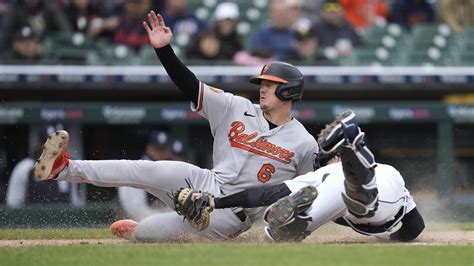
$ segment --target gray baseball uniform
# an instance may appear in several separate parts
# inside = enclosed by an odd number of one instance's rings
[[[144,189],[162,200],[170,207],[174,207],[170,194],[182,187],[187,187],[189,183],[196,189],[210,192],[218,196],[234,193],[249,187],[277,184],[285,180],[314,170],[313,162],[318,149],[316,141],[306,130],[302,124],[294,119],[271,130],[259,105],[252,104],[249,100],[200,83],[197,105],[192,104],[191,108],[209,121],[212,134],[214,138],[213,151],[213,170],[203,169],[188,163],[172,161],[158,161],[154,162],[139,160],[72,161],[60,174],[58,179],[76,182],[84,182],[106,187],[127,186]],[[140,221],[135,231],[135,236],[138,240],[149,241],[164,241],[178,237],[183,234],[196,233],[189,224],[174,212],[153,215]],[[196,234],[209,238],[230,238],[248,230],[253,222],[261,217],[262,208],[243,210],[247,217],[244,222],[234,214],[242,209],[224,209],[215,211],[209,229]]]

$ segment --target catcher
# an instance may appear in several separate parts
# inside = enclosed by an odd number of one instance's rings
[[[373,155],[364,142],[365,133],[360,130],[353,111],[346,111],[329,124],[319,133],[318,140],[322,153],[318,161],[325,166],[317,170],[273,186],[252,188],[221,198],[214,198],[207,193],[201,193],[187,189],[181,190],[176,198],[176,210],[187,218],[194,227],[203,230],[209,222],[210,212],[214,209],[228,208],[238,206],[246,208],[269,205],[263,217],[266,224],[265,233],[273,241],[301,241],[313,231],[331,221],[344,226],[348,226],[359,233],[370,236],[388,236],[391,241],[409,241],[414,239],[424,230],[424,222],[409,191],[405,187],[404,180],[398,171],[390,165],[376,163]],[[403,225],[396,231],[392,230],[400,223]]]

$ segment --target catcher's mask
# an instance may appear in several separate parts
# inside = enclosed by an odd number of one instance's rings
[[[277,62],[270,62],[264,65],[259,76],[252,77],[248,82],[255,84],[260,85],[262,80],[267,80],[282,83],[276,88],[275,92],[276,96],[282,101],[301,101],[303,92],[304,82],[303,76],[299,70],[294,66],[288,63],[276,61]]]

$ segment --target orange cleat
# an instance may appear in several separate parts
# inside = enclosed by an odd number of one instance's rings
[[[69,133],[63,130],[59,130],[47,136],[48,138],[43,146],[43,150],[41,155],[36,161],[34,168],[34,173],[35,177],[39,180],[47,180],[56,178],[59,173],[69,164],[68,154],[65,149],[69,143]]]
[[[139,223],[133,220],[128,219],[126,220],[121,220],[117,221],[110,225],[110,230],[113,235],[117,237],[122,238],[129,240],[134,240],[134,231],[138,224]]]

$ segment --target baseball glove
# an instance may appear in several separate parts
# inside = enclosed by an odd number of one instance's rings
[[[187,221],[191,224],[191,226],[199,231],[206,229],[209,225],[210,219],[210,214],[213,209],[209,205],[209,201],[213,196],[211,193],[194,190],[190,188],[182,188],[174,194],[174,203],[176,212],[180,215],[184,216]],[[192,198],[193,193],[201,193],[202,196],[194,200]]]

